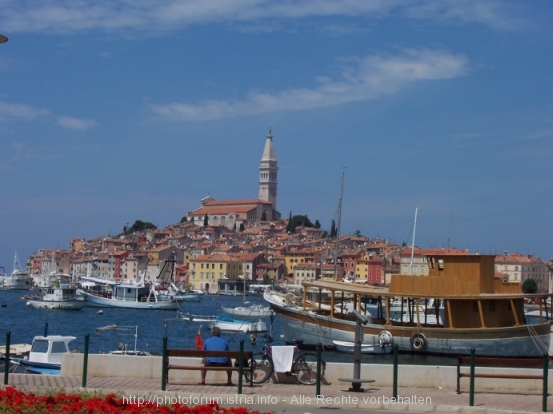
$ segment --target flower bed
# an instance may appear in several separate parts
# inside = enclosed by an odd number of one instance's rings
[[[59,392],[48,395],[38,395],[18,390],[14,387],[10,386],[0,390],[0,414],[6,414],[19,413],[23,414],[56,413],[101,414],[123,413],[158,414],[259,414],[258,411],[240,407],[225,408],[215,404],[200,405],[191,407],[179,404],[167,405],[159,405],[147,402],[139,403],[135,402],[131,403],[113,394],[106,395],[85,393],[79,394],[67,394],[63,392]]]

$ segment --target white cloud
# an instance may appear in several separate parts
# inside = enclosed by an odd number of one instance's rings
[[[4,102],[0,102],[0,118],[12,118],[25,120],[29,121],[38,117],[45,116],[49,114],[49,110],[38,108],[34,108],[30,106],[21,104],[17,104]]]
[[[408,50],[397,56],[383,55],[373,55],[351,60],[358,65],[344,68],[340,79],[333,80],[325,76],[314,77],[319,82],[317,87],[311,88],[290,89],[275,93],[252,91],[242,100],[226,101],[208,100],[195,104],[177,102],[164,105],[160,104],[150,106],[153,112],[160,117],[178,120],[193,120],[200,121],[288,110],[300,110],[334,106],[349,102],[374,99],[380,96],[394,93],[409,83],[421,80],[447,79],[464,75],[467,71],[468,61],[465,56],[452,54],[447,52],[423,49],[421,50]]]
[[[502,28],[512,27],[516,18],[508,16],[509,9],[503,1],[495,0],[481,1],[425,0],[287,0],[276,2],[269,0],[169,0],[161,2],[149,0],[121,0],[117,1],[67,0],[4,0],[0,13],[0,26],[6,33],[27,32],[53,32],[58,33],[82,31],[97,29],[112,32],[116,30],[145,31],[163,31],[182,27],[193,24],[201,24],[217,22],[235,22],[253,24],[262,20],[294,20],[316,17],[349,17],[380,18],[387,16],[429,20],[463,22],[476,22]]]
[[[68,129],[79,130],[83,131],[98,125],[96,121],[89,119],[83,119],[75,118],[67,116],[63,116],[58,118],[57,123],[61,126]]]

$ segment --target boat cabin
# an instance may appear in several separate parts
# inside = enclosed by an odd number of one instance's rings
[[[69,349],[69,343],[77,338],[73,336],[68,336],[52,335],[47,337],[41,336],[34,337],[29,355],[29,361],[34,362],[38,362],[48,364],[53,364],[60,365],[63,354],[72,352]]]

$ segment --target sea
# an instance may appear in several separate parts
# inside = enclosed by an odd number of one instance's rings
[[[0,344],[5,345],[8,331],[11,344],[31,343],[34,336],[47,335],[71,335],[78,338],[70,344],[76,351],[84,352],[85,334],[89,334],[89,353],[107,353],[117,350],[122,343],[128,350],[135,350],[158,354],[162,352],[163,338],[167,337],[168,348],[194,349],[196,332],[205,340],[211,335],[208,327],[179,317],[178,312],[173,310],[137,310],[131,309],[87,307],[78,311],[35,309],[27,305],[24,296],[32,294],[32,291],[7,290],[0,292]],[[206,316],[216,316],[221,313],[221,306],[244,306],[244,298],[239,296],[205,295],[200,303],[185,302],[181,303],[179,312]],[[223,332],[221,336],[227,340],[231,349],[239,349],[240,340],[244,340],[244,350],[261,351],[264,343],[263,337],[264,333],[251,334],[247,333]],[[416,354],[400,354],[397,361],[401,364],[420,365],[457,365],[457,358]],[[278,316],[263,318],[274,340],[273,345],[285,345]],[[353,354],[324,350],[322,356],[326,362],[353,362]],[[381,355],[363,354],[361,363],[393,364],[393,354]],[[268,305],[260,295],[250,295],[246,297],[247,305],[259,304]],[[122,329],[98,331],[97,329],[113,325]]]

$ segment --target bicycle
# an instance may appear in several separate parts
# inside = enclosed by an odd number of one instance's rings
[[[271,345],[273,338],[269,335],[265,333],[263,351],[259,352],[253,354],[253,362],[255,365],[253,371],[244,373],[247,380],[250,381],[250,375],[253,375],[252,382],[255,384],[260,384],[269,380],[274,372],[274,365],[272,357],[272,349]],[[297,344],[293,351],[298,354],[294,360],[290,371],[285,373],[287,375],[294,375],[299,383],[307,385],[314,385],[317,381],[317,355],[314,353],[302,353]],[[326,365],[326,361],[321,361],[321,372],[320,379],[324,378],[324,373]]]

